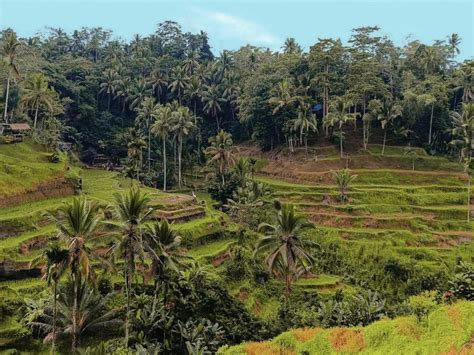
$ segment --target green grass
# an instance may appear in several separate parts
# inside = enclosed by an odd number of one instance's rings
[[[259,343],[246,343],[232,347],[224,346],[217,353],[222,355],[269,354],[337,354],[348,353],[371,354],[433,354],[448,353],[459,354],[464,347],[465,354],[472,353],[468,346],[474,332],[474,302],[463,301],[452,305],[440,306],[429,315],[426,322],[418,322],[414,316],[397,318],[392,320],[381,320],[364,327],[347,328],[311,329],[289,330],[270,341]]]
[[[48,158],[49,154],[40,147],[30,141],[18,144],[0,144],[0,196],[10,195],[24,191],[34,186],[53,178],[62,176],[64,173],[65,161],[63,157],[59,163],[51,163]]]

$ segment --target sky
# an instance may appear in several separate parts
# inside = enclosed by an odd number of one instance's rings
[[[0,0],[0,28],[12,28],[25,38],[45,31],[45,27],[60,27],[68,31],[84,27],[101,27],[112,30],[117,38],[129,39],[135,34],[146,35],[155,31],[157,24],[166,20],[173,20],[180,23],[184,31],[196,32],[203,30],[208,33],[213,52],[217,54],[224,49],[235,49],[247,44],[278,50],[287,37],[293,37],[307,50],[318,38],[337,37],[347,42],[353,28],[370,25],[380,26],[382,35],[386,35],[398,45],[403,45],[409,40],[417,39],[425,43],[431,43],[437,39],[445,39],[448,34],[458,33],[462,39],[458,61],[474,57],[474,0],[413,0],[347,0],[343,1],[301,0],[232,0],[207,1],[191,0],[23,0]]]

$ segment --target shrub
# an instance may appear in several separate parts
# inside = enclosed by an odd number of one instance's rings
[[[436,291],[426,291],[419,295],[415,296],[411,296],[409,299],[409,304],[412,311],[415,315],[418,322],[425,320],[429,313],[433,311],[437,306],[436,300],[437,295]]]
[[[457,272],[450,281],[451,291],[454,296],[458,298],[474,301],[474,266],[471,264],[461,262],[457,267]]]

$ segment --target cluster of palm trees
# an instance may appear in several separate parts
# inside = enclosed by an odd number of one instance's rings
[[[197,118],[188,107],[180,105],[177,101],[170,102],[164,105],[157,103],[153,97],[146,97],[137,108],[137,116],[135,121],[139,131],[143,132],[147,135],[148,159],[148,172],[150,172],[151,166],[151,137],[152,135],[160,139],[162,143],[163,171],[164,182],[163,183],[163,190],[166,191],[167,183],[167,155],[166,148],[168,140],[172,137],[173,145],[177,158],[178,184],[180,189],[183,183],[182,174],[182,163],[183,145],[187,137],[191,134],[197,123]],[[141,151],[145,145],[142,139],[138,138],[129,143],[129,157],[133,157],[138,156],[138,171],[143,167]]]
[[[115,194],[115,203],[111,206],[102,206],[83,197],[74,198],[71,203],[67,203],[56,212],[48,214],[57,225],[60,240],[68,244],[66,248],[56,242],[46,249],[32,264],[45,264],[45,278],[53,288],[53,314],[50,324],[45,328],[49,330],[48,339],[52,340],[52,348],[54,353],[58,334],[71,334],[71,351],[75,353],[85,326],[85,317],[92,317],[90,308],[84,313],[83,305],[94,299],[92,288],[86,284],[94,286],[96,279],[96,260],[109,271],[115,269],[115,261],[122,265],[124,278],[124,292],[126,297],[125,326],[125,343],[128,345],[131,313],[130,303],[133,291],[133,281],[137,271],[137,261],[141,261],[142,267],[146,267],[144,260],[147,255],[151,261],[151,270],[154,276],[155,290],[153,307],[156,308],[160,293],[166,298],[166,282],[169,270],[176,270],[183,265],[183,256],[179,250],[180,239],[166,221],[149,223],[153,211],[149,206],[149,197],[138,188],[134,187],[122,194]],[[105,256],[98,256],[93,250],[91,244],[93,239],[107,232],[116,237],[116,242],[106,251]],[[62,281],[66,273],[69,273],[69,283],[72,287],[72,294],[67,300],[58,302],[58,286]],[[117,325],[117,312],[108,312],[92,323],[98,326],[112,321]],[[100,210],[112,208],[114,219],[105,221],[100,218]],[[58,303],[61,316],[61,329],[58,329]],[[69,319],[67,323],[63,322],[65,318]]]
[[[237,81],[237,76],[233,68],[233,57],[225,50],[217,62],[201,62],[197,51],[189,51],[181,63],[170,70],[158,68],[154,70],[146,77],[139,77],[133,80],[125,74],[123,66],[117,61],[113,61],[110,68],[105,70],[100,85],[99,95],[107,96],[107,106],[109,111],[113,99],[121,100],[122,113],[128,105],[129,110],[134,110],[147,98],[153,96],[159,104],[174,99],[181,105],[185,104],[193,110],[194,115],[198,116],[198,106],[208,116],[215,119],[217,130],[219,130],[222,122],[221,114],[227,107],[234,116],[237,105],[237,97],[240,90]]]

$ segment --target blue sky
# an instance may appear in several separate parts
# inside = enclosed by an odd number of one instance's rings
[[[131,0],[0,0],[0,28],[12,27],[22,36],[29,36],[44,30],[45,26],[60,27],[68,31],[85,26],[100,26],[113,30],[116,36],[128,39],[137,34],[145,35],[155,31],[157,23],[167,20],[174,20],[180,23],[185,31],[197,32],[201,29],[208,32],[213,50],[216,54],[223,49],[235,49],[248,43],[273,49],[279,49],[286,37],[295,37],[306,49],[320,37],[340,37],[344,42],[348,39],[352,28],[367,25],[377,25],[382,28],[381,33],[387,35],[398,45],[406,43],[407,37],[429,43],[436,39],[444,39],[449,33],[457,32],[462,38],[460,60],[474,57],[474,1],[452,0],[439,1],[420,0],[416,1],[402,0],[395,1],[381,0],[312,1],[246,0],[195,1]]]

